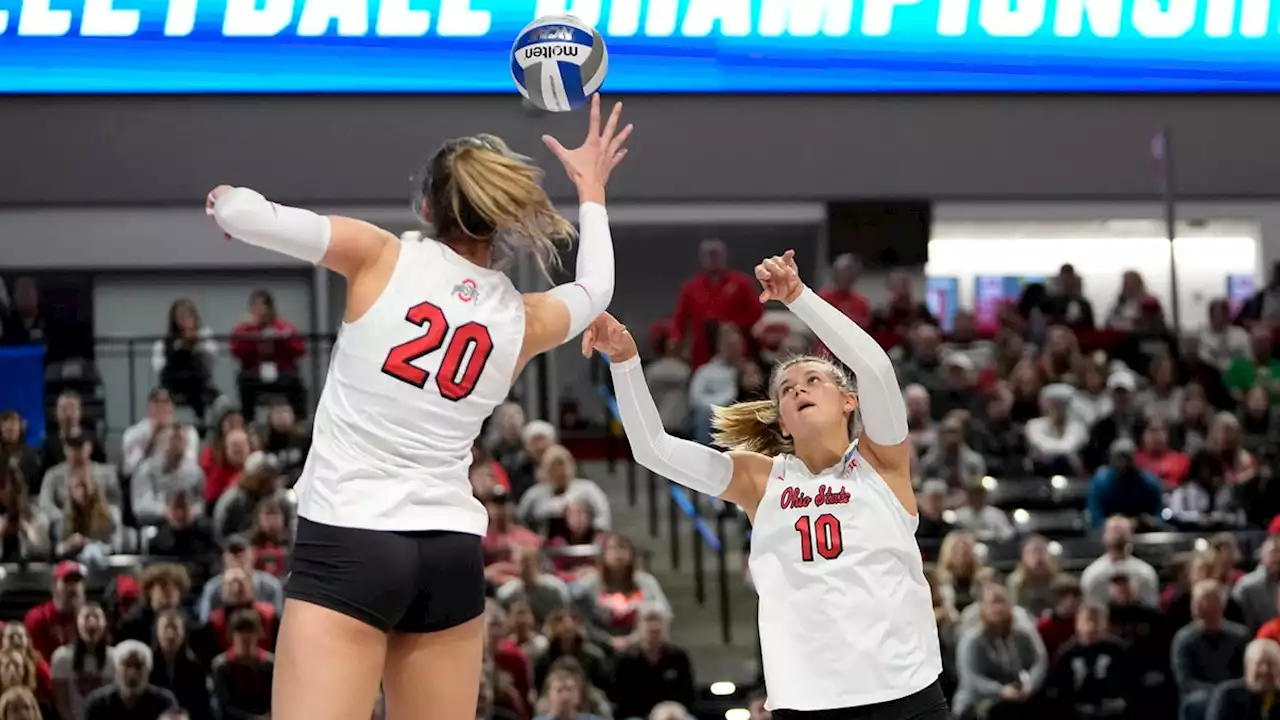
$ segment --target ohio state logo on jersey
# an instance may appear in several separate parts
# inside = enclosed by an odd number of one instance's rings
[[[479,293],[477,286],[474,280],[468,278],[455,286],[453,292],[458,299],[464,302],[471,302],[478,299]]]

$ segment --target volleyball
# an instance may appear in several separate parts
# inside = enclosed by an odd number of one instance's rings
[[[602,85],[608,69],[607,51],[601,34],[578,18],[566,15],[541,17],[524,28],[513,44],[511,70],[515,82],[523,96],[540,109],[553,112],[567,112],[584,105]]]

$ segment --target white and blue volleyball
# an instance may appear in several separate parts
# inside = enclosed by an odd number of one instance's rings
[[[513,44],[511,70],[516,84],[525,98],[538,108],[553,112],[567,112],[582,106],[600,89],[608,69],[607,51],[601,34],[578,18],[566,15],[539,18],[524,28]]]

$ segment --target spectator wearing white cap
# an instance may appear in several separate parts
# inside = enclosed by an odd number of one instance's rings
[[[558,434],[554,425],[544,420],[534,420],[527,423],[521,432],[521,440],[525,451],[535,469],[540,465],[546,451],[558,442]]]
[[[935,415],[945,417],[955,410],[963,410],[974,416],[980,415],[982,409],[980,396],[975,389],[977,377],[975,364],[970,357],[961,353],[951,353],[944,356],[942,367],[943,384],[932,397],[932,408]]]
[[[1141,416],[1136,402],[1137,376],[1125,366],[1118,366],[1111,371],[1107,379],[1107,389],[1111,399],[1111,411],[1095,423],[1090,433],[1090,442],[1085,452],[1085,464],[1091,470],[1102,466],[1107,462],[1112,444],[1118,439],[1125,438],[1138,441]]]
[[[1040,393],[1042,416],[1029,420],[1025,428],[1029,452],[1034,468],[1040,473],[1083,475],[1084,467],[1081,456],[1089,441],[1089,432],[1084,423],[1069,414],[1068,409],[1075,395],[1075,389],[1061,382],[1045,386]]]

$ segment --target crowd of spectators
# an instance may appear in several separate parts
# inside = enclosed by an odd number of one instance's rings
[[[1233,316],[1226,300],[1216,299],[1199,331],[1180,335],[1137,271],[1124,272],[1121,291],[1105,313],[1097,313],[1070,264],[1048,282],[1027,285],[1019,301],[1000,308],[997,327],[982,331],[971,312],[960,310],[946,333],[899,272],[888,275],[887,302],[876,308],[858,290],[860,264],[853,256],[841,256],[820,295],[874,334],[895,360],[908,410],[920,511],[919,538],[928,558],[953,710],[961,718],[1171,718],[1209,720],[1280,717],[1280,623],[1277,606],[1280,577],[1280,454],[1274,398],[1280,379],[1280,272]],[[702,245],[703,271],[684,285],[675,317],[653,327],[647,377],[668,432],[709,443],[711,407],[763,397],[772,366],[780,356],[822,350],[791,316],[759,307],[750,277],[729,268],[722,242]],[[1132,546],[1146,534],[1172,531],[1203,534],[1193,549],[1156,568],[1135,555]],[[1101,558],[1075,558],[1085,566],[1078,578],[1061,569],[1071,538],[1100,540]],[[1008,509],[990,501],[998,494],[1055,501],[1048,510]],[[986,558],[1021,544],[1015,568],[1006,575],[987,565]],[[1242,557],[1238,537],[1272,532],[1252,556]]]

